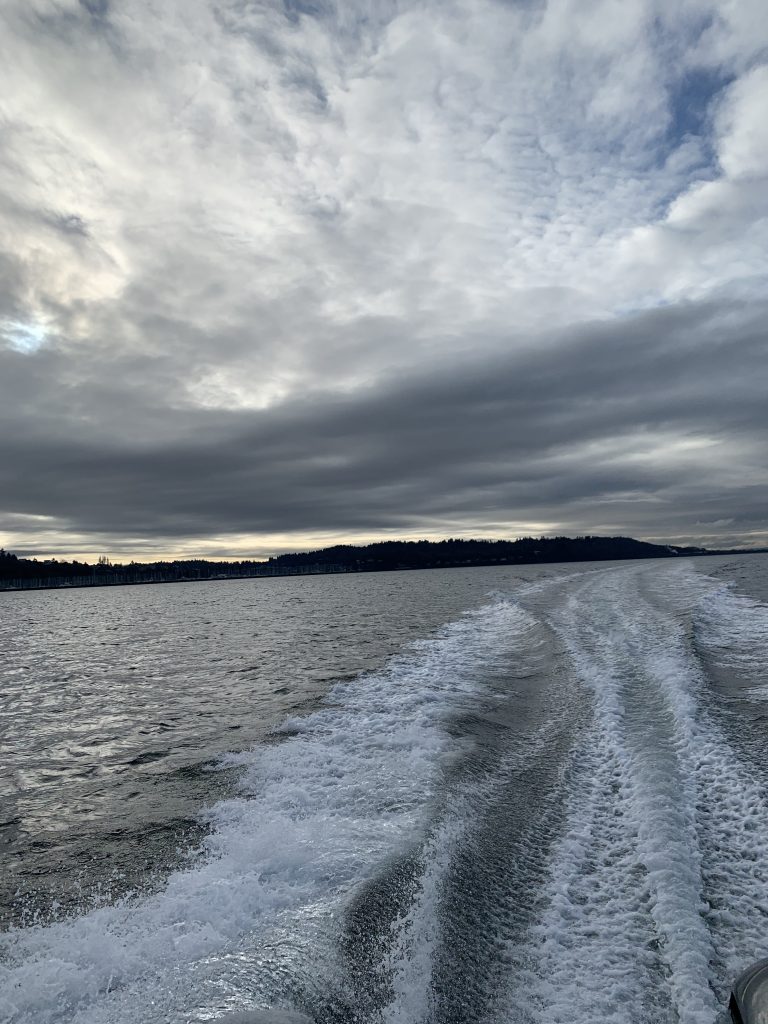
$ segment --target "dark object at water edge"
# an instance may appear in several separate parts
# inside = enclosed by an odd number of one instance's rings
[[[735,1024],[768,1024],[768,957],[752,965],[737,978],[733,985],[729,1005],[731,1016]]]

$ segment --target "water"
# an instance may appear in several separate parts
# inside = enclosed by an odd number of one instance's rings
[[[729,982],[746,964],[768,952],[768,760],[764,741],[768,710],[768,556],[757,555],[693,560],[457,570],[0,595],[3,787],[0,798],[3,933],[0,937],[0,1016],[20,1022],[205,1022],[236,1011],[278,1008],[321,1022],[468,1024],[621,1021],[709,1024],[722,1020]]]

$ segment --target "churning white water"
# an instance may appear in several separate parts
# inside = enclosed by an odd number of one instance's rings
[[[617,1022],[712,1024],[721,1018],[730,981],[745,965],[768,951],[768,766],[762,763],[763,702],[768,700],[768,620],[765,604],[728,584],[728,562],[673,561],[565,568],[522,580],[491,569],[483,602],[374,670],[333,686],[311,710],[284,719],[263,743],[218,758],[208,775],[236,774],[238,789],[203,812],[209,829],[196,852],[155,887],[52,922],[13,927],[2,935],[0,1015],[20,1024],[208,1021],[220,1018],[385,1024],[440,1022]]]

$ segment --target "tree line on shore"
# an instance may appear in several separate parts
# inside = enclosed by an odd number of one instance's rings
[[[670,556],[700,553],[705,549],[654,544],[625,537],[603,537],[587,535],[571,538],[562,536],[542,538],[526,537],[515,540],[448,539],[439,541],[382,541],[363,546],[340,545],[309,552],[281,555],[275,561],[285,564],[299,564],[303,562],[346,564],[371,569],[422,568],[468,564],[494,564],[498,563],[521,564],[547,562],[603,560]]]
[[[135,583],[144,575],[157,579],[202,579],[315,571],[377,571],[444,567],[466,565],[520,564],[678,556],[706,553],[702,548],[654,544],[626,537],[603,537],[586,535],[577,537],[522,538],[515,540],[448,539],[439,541],[385,541],[364,545],[338,545],[313,551],[281,554],[265,561],[252,560],[220,561],[201,559],[181,559],[169,561],[113,563],[104,555],[95,563],[49,559],[24,558],[0,549],[0,579],[41,580],[76,578],[81,581],[91,578],[94,583],[116,582],[128,574]]]

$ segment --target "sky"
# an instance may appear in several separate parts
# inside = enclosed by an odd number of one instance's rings
[[[768,545],[768,4],[763,0],[134,0],[4,0],[0,9],[0,546],[35,557],[252,557],[370,539],[600,533],[710,545]]]

